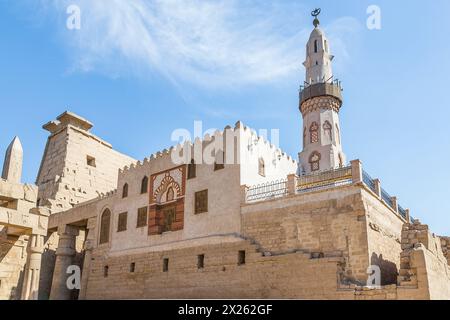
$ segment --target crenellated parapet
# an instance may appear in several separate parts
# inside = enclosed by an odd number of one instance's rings
[[[253,149],[262,148],[272,155],[270,161],[274,163],[281,162],[288,162],[297,167],[297,161],[263,136],[264,135],[258,135],[256,131],[246,126],[239,120],[234,127],[228,125],[222,130],[217,130],[212,134],[205,134],[202,138],[196,137],[194,141],[187,141],[155,153],[141,160],[119,169],[119,180],[137,171],[145,170],[150,171],[154,166],[159,167],[163,164],[172,164],[172,166],[187,165],[193,160],[197,164],[214,165],[214,154],[220,151],[224,151],[225,164],[234,165],[238,165],[245,161],[245,153],[252,152]]]

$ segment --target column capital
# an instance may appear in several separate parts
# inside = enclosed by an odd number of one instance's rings
[[[79,235],[79,228],[74,226],[66,225],[62,225],[58,227],[58,234],[60,237],[65,236],[75,237]]]

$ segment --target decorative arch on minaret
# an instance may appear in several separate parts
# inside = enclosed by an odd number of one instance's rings
[[[325,136],[328,140],[330,144],[332,141],[332,127],[331,123],[327,120],[326,120],[323,125],[323,128]]]
[[[315,151],[310,155],[309,160],[309,161],[311,169],[312,172],[319,171],[320,169],[320,165],[321,155],[319,152]]]
[[[311,125],[309,130],[310,132],[310,143],[318,143],[319,141],[319,127],[317,123],[317,122],[313,121]]]

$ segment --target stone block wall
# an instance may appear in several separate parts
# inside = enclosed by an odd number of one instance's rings
[[[315,299],[353,299],[353,292],[337,290],[338,277],[342,274],[343,257],[319,258],[313,259],[311,255],[299,252],[272,256],[263,256],[256,246],[249,241],[238,239],[225,242],[223,238],[220,243],[200,244],[177,249],[163,248],[141,253],[116,256],[109,256],[100,250],[96,250],[92,263],[87,292],[87,299],[204,298],[292,298]],[[238,255],[244,249],[246,253],[244,265],[238,265]],[[204,268],[198,269],[198,255],[204,255]],[[168,259],[168,272],[163,271],[164,259]],[[131,263],[134,263],[135,271],[131,272]],[[106,265],[108,276],[104,277]]]
[[[401,244],[401,237],[402,227],[405,222],[402,218],[381,201],[376,195],[371,192],[364,189],[364,200],[366,212],[368,250],[370,261],[370,265],[375,265],[381,268],[381,285],[387,285],[396,284],[398,273],[400,269],[400,255],[402,251]]]
[[[447,300],[450,299],[450,268],[446,257],[444,256],[441,245],[441,238],[431,234],[427,225],[423,225],[416,219],[413,224],[404,224],[402,232],[402,241],[401,266],[399,278],[399,299],[429,299],[438,300],[443,299]]]
[[[26,249],[28,238],[28,236],[16,237],[6,236],[6,227],[0,226],[0,300],[16,300],[20,299],[24,272],[24,268],[26,261]]]
[[[242,208],[242,225],[243,235],[257,242],[262,250],[275,254],[300,250],[309,252],[317,256],[326,256],[341,255],[345,257],[346,263],[345,269],[347,281],[355,283],[365,283],[367,276],[367,269],[369,261],[364,201],[359,187],[350,186],[289,197],[282,199],[247,205]]]
[[[354,293],[355,295],[355,300],[398,300],[397,285],[388,285],[381,288],[377,288],[361,287],[356,288]]]

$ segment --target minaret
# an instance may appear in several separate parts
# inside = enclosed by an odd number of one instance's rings
[[[334,169],[344,166],[346,162],[346,157],[342,150],[340,125],[339,120],[339,111],[342,105],[342,101],[341,86],[339,81],[333,78],[332,67],[332,61],[334,57],[330,52],[330,44],[324,33],[319,27],[320,23],[318,17],[321,9],[317,9],[311,14],[315,17],[314,22],[314,29],[311,34],[306,49],[306,60],[304,63],[306,70],[306,80],[300,91],[300,108],[303,118],[303,151],[299,154],[300,166],[300,174],[307,174]]]
[[[15,137],[9,146],[6,152],[5,157],[2,174],[2,178],[10,182],[17,183],[21,183],[22,170],[23,154],[23,150],[22,145],[19,138]]]

